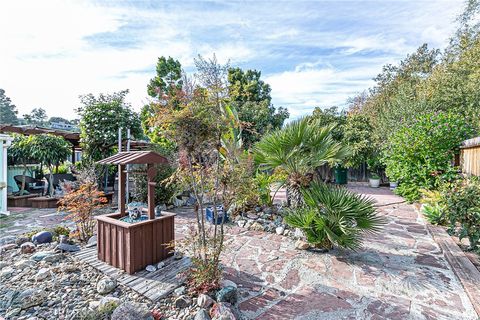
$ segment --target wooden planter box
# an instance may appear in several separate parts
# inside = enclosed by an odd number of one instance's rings
[[[31,205],[31,207],[36,208],[57,208],[59,199],[58,198],[50,197],[35,197],[37,198],[30,199]]]
[[[157,263],[173,255],[172,249],[165,246],[174,240],[174,214],[165,213],[160,217],[132,224],[117,220],[122,216],[118,213],[104,215],[97,216],[97,241],[98,259],[125,271],[130,274],[142,270],[148,265]]]
[[[7,201],[7,206],[10,207],[32,207],[31,199],[40,196],[37,194],[28,194],[30,195],[14,196],[8,196]]]

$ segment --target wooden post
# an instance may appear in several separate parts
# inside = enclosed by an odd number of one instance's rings
[[[118,206],[119,212],[121,217],[125,216],[126,211],[125,204],[125,182],[126,178],[125,167],[124,165],[119,165],[118,168]]]
[[[148,196],[148,213],[149,219],[155,219],[155,188],[156,184],[154,180],[156,174],[156,170],[154,166],[152,164],[148,164],[147,167],[147,174]]]
[[[72,164],[75,164],[76,161],[75,156],[75,144],[74,146],[72,142]]]

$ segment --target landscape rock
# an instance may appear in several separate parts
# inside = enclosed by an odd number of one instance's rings
[[[264,231],[264,226],[257,222],[254,222],[250,227],[249,229],[255,231]]]
[[[38,281],[42,281],[50,277],[51,276],[51,272],[49,268],[41,268],[37,273],[35,276],[35,279],[38,283]]]
[[[96,288],[98,293],[101,294],[107,294],[109,293],[115,289],[117,285],[115,280],[111,279],[112,278],[105,277],[98,281]]]
[[[174,301],[174,304],[177,309],[182,309],[187,307],[191,305],[192,303],[192,301],[189,296],[183,295],[179,297]]]
[[[232,286],[227,286],[218,291],[216,295],[216,300],[219,302],[227,302],[232,304],[236,303],[238,299],[237,294],[237,288]]]
[[[14,300],[13,299],[12,307],[20,308],[21,309],[25,309],[42,304],[46,299],[46,295],[44,291],[41,289],[26,289],[17,296],[16,296]]]
[[[111,320],[136,320],[151,319],[152,315],[150,311],[144,305],[135,303],[126,302],[119,305],[114,311],[111,316]]]
[[[36,247],[35,248],[35,244],[31,242],[26,242],[22,244],[21,243],[20,249],[22,254],[30,254],[34,252]]]
[[[147,265],[146,269],[145,267],[146,271],[151,272],[153,272],[157,270],[157,268],[155,266],[151,265]]]
[[[48,231],[42,231],[32,236],[32,242],[36,244],[41,244],[48,243],[52,242],[52,233]]]
[[[17,268],[23,269],[33,267],[36,265],[36,262],[31,260],[23,259],[16,262],[15,262],[14,266]]]
[[[237,223],[238,226],[242,228],[244,227],[247,222],[244,220],[238,220]]]
[[[14,243],[8,243],[10,244],[5,244],[0,247],[0,252],[2,252],[10,250],[17,248],[17,245]]]
[[[86,247],[88,248],[93,247],[97,245],[97,236],[95,235],[91,237],[90,237],[87,243]]]
[[[247,215],[246,215],[248,219],[255,220],[256,220],[260,217],[256,214],[254,213],[247,213]]]
[[[157,269],[160,269],[164,267],[165,265],[166,264],[162,261],[163,262],[160,262],[156,265]]]
[[[3,278],[7,278],[13,275],[15,271],[12,267],[8,266],[9,267],[2,268],[1,272],[0,273],[0,277]]]
[[[278,235],[282,235],[284,233],[285,229],[283,226],[279,226],[281,227],[277,227],[275,230],[275,231]]]
[[[16,238],[15,243],[20,246],[21,245],[24,243],[29,242],[30,242],[30,238],[22,236],[18,236],[20,237]]]
[[[199,309],[196,313],[194,319],[195,320],[209,320],[211,319],[208,313],[205,309]]]
[[[0,261],[0,270],[8,266],[9,264],[8,263],[4,261]]]
[[[63,235],[59,235],[58,240],[59,238],[59,243],[62,244],[69,244],[69,240],[67,235],[61,234]]]
[[[236,318],[233,312],[229,303],[226,303],[221,302],[214,304],[214,305],[210,311],[210,314],[212,318],[212,320],[236,320]]]
[[[111,296],[104,296],[100,301],[98,305],[99,308],[103,308],[106,305],[110,303],[113,303],[117,305],[117,306],[120,305],[121,301],[119,298]]]
[[[0,246],[2,246],[6,244],[11,244],[16,242],[16,237],[14,236],[6,236],[1,238],[0,239]]]
[[[174,291],[174,295],[179,296],[180,296],[184,295],[186,291],[186,287],[184,286],[183,286],[176,288]]]
[[[214,304],[214,300],[209,296],[205,294],[200,294],[197,299],[197,305],[202,308],[208,309],[210,306]]]
[[[56,246],[56,249],[68,252],[75,252],[80,251],[80,247],[77,245],[73,245],[61,242],[61,243]]]
[[[221,288],[230,287],[228,286],[236,288],[238,287],[236,283],[230,280],[226,279],[222,279],[220,283]]]
[[[293,236],[295,237],[293,238],[301,239],[305,237],[305,235],[303,231],[299,228],[295,228]]]
[[[179,251],[175,251],[174,254],[174,258],[175,260],[179,260],[183,258],[183,253]]]
[[[58,254],[51,254],[46,256],[43,260],[44,261],[50,263],[55,263],[60,261],[64,259],[65,257],[65,255],[61,253],[56,253]]]
[[[295,248],[301,250],[307,250],[310,246],[308,242],[301,240],[297,240],[295,243]]]

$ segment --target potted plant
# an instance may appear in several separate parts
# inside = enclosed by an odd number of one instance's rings
[[[389,182],[390,186],[390,190],[393,190],[397,188],[398,186],[398,182],[396,181],[391,181]]]
[[[380,185],[381,178],[380,177],[377,173],[372,173],[370,179],[369,177],[369,181],[370,187],[374,188],[378,188]]]

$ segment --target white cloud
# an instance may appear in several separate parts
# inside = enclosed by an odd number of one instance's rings
[[[372,3],[339,2],[332,4],[321,2],[278,3],[274,2],[216,2],[212,3],[196,2],[176,3],[123,1],[119,2],[69,1],[60,0],[44,1],[15,1],[0,2],[0,36],[3,44],[0,61],[0,85],[24,115],[35,107],[45,107],[49,116],[75,117],[74,109],[79,105],[78,94],[109,92],[130,88],[129,99],[137,110],[146,100],[146,85],[155,72],[154,66],[159,56],[171,56],[180,60],[185,69],[192,70],[195,55],[211,56],[214,52],[222,63],[230,59],[231,64],[260,69],[272,87],[272,96],[276,105],[288,106],[293,116],[298,116],[317,106],[342,104],[348,96],[365,89],[372,84],[370,79],[378,73],[384,63],[397,61],[426,41],[438,47],[444,46],[453,29],[453,19],[462,8],[447,2],[395,2],[375,3],[375,11],[371,7]]]

